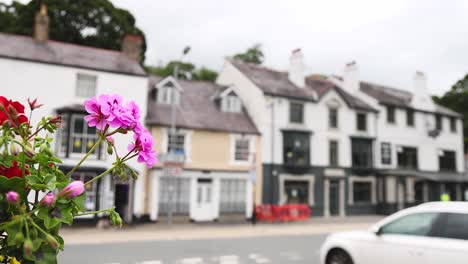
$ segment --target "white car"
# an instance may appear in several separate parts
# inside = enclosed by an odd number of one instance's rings
[[[400,211],[380,221],[368,230],[335,233],[328,236],[321,249],[321,264],[401,264],[405,263],[414,264],[468,264],[468,202],[431,202]]]

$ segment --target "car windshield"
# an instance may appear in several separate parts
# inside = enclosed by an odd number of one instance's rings
[[[417,213],[402,217],[389,223],[382,227],[380,234],[394,234],[407,235],[424,236],[428,236],[431,232],[433,224],[439,215],[439,213]]]

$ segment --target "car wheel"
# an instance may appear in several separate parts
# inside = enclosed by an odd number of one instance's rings
[[[326,264],[353,264],[353,262],[351,256],[345,251],[341,249],[334,249],[328,253],[326,261]]]

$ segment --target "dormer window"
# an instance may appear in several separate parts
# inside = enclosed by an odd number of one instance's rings
[[[181,94],[183,90],[182,89],[178,83],[173,77],[169,76],[164,79],[155,85],[155,87],[157,90],[156,94],[151,95],[156,99],[158,103],[165,104],[174,104],[179,105],[181,100]]]
[[[168,86],[164,86],[166,87],[162,87],[158,92],[158,101],[159,103],[168,104],[173,104],[173,103],[177,105],[180,103],[180,94],[178,90],[174,87]]]
[[[241,103],[239,98],[235,95],[226,95],[228,96],[224,96],[221,100],[221,107],[222,111],[226,112],[230,112],[237,113],[241,112]]]

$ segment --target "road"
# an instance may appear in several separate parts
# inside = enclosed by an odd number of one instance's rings
[[[69,245],[59,257],[59,263],[70,264],[193,264],[263,264],[268,263],[289,264],[312,264],[319,262],[319,249],[326,236],[322,235],[295,235],[293,236],[267,236],[259,237],[188,240],[172,240],[137,242],[126,242],[108,243],[95,245],[91,244],[85,245]]]

